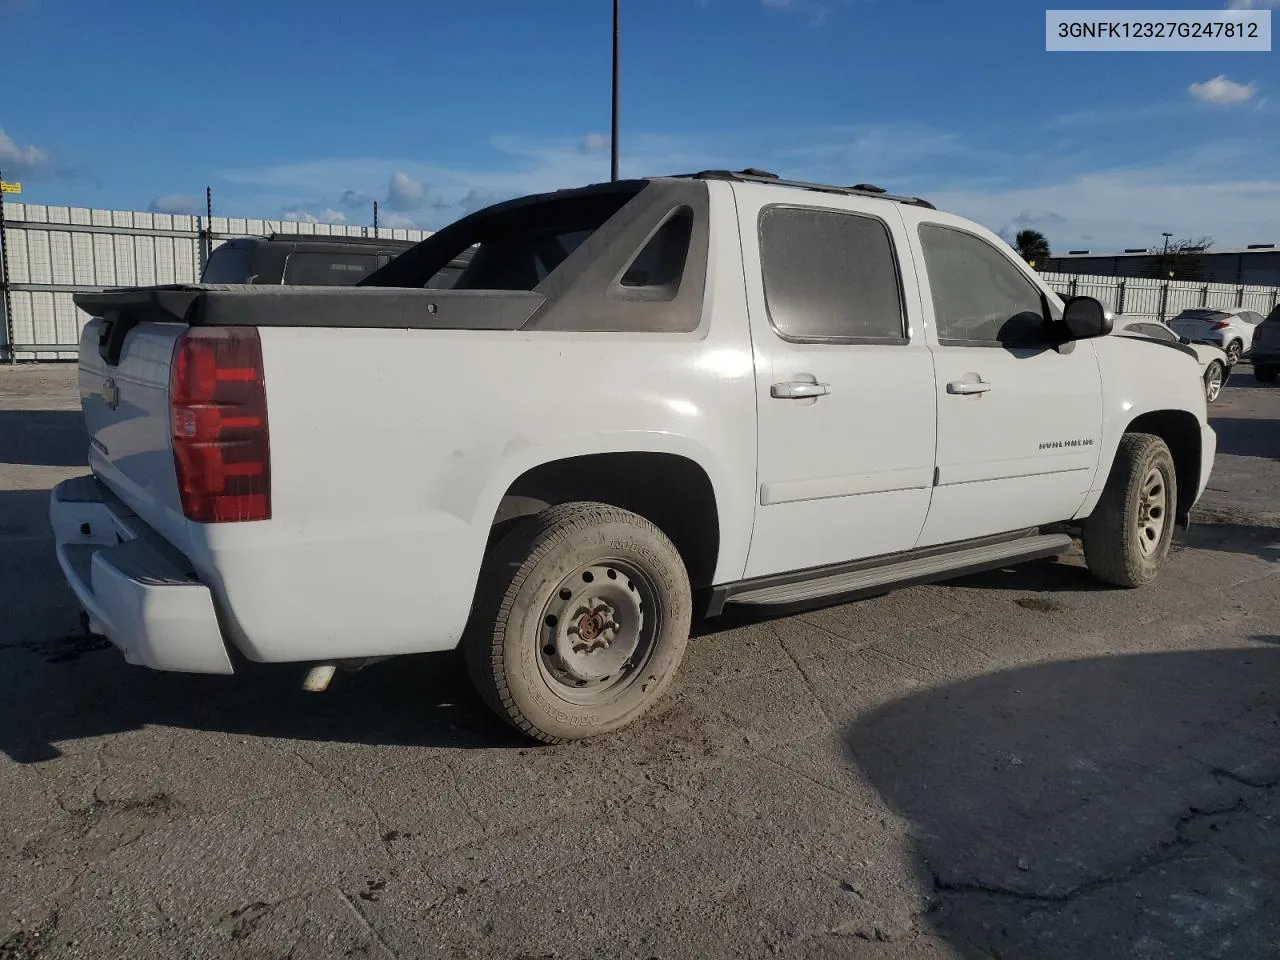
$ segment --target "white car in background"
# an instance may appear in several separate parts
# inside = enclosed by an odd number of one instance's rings
[[[1169,321],[1170,328],[1180,337],[1186,338],[1194,344],[1207,344],[1218,347],[1226,354],[1228,367],[1234,366],[1249,351],[1256,326],[1264,320],[1261,314],[1243,309],[1231,311],[1208,308],[1186,309]]]
[[[1154,320],[1131,321],[1126,322],[1120,317],[1116,317],[1116,334],[1139,336],[1182,345],[1194,352],[1199,362],[1201,377],[1205,390],[1206,401],[1211,404],[1217,400],[1229,376],[1231,364],[1228,353],[1213,345],[1193,341],[1187,336],[1180,336],[1170,325]]]

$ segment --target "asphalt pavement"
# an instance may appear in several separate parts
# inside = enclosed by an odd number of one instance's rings
[[[69,364],[0,368],[0,960],[72,958],[645,958],[796,957],[1276,960],[1280,940],[1280,387],[1258,387],[1242,365],[1211,412],[1221,448],[1208,493],[1156,584],[1137,592],[1106,589],[1089,580],[1077,555],[786,618],[732,617],[700,631],[669,697],[640,725],[598,741],[548,749],[524,743],[478,704],[453,656],[406,657],[338,677],[327,694],[302,693],[300,667],[261,667],[232,678],[160,674],[127,665],[113,648],[78,634],[78,610],[52,557],[47,492],[58,480],[84,472],[85,441]]]

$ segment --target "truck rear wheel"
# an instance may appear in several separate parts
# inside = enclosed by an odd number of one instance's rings
[[[1118,586],[1130,588],[1145,585],[1153,581],[1170,548],[1177,504],[1177,479],[1173,458],[1165,442],[1157,436],[1131,432],[1123,437],[1100,501],[1084,525],[1083,544],[1086,562],[1090,573],[1099,580]]]
[[[463,650],[471,678],[482,699],[501,717],[533,739],[552,744],[604,734],[626,726],[647,711],[667,689],[687,648],[692,609],[691,589],[682,559],[670,540],[652,523],[633,513],[600,503],[579,502],[553,506],[519,523],[497,545],[486,560]]]

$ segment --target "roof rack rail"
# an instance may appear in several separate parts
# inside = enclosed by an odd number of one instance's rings
[[[840,186],[781,178],[777,174],[755,168],[747,168],[740,171],[720,170],[705,170],[690,174],[681,174],[676,177],[692,179],[714,179],[766,184],[839,194],[871,197],[933,209],[937,208],[931,203],[923,198],[889,194],[884,188],[870,184],[859,184],[852,186]]]

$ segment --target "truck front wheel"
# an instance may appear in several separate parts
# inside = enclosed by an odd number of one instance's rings
[[[503,719],[537,741],[555,743],[605,734],[625,726],[647,711],[669,686],[687,646],[692,610],[691,588],[683,561],[670,540],[652,523],[633,513],[600,503],[579,502],[553,506],[517,524],[487,556],[463,650],[471,678],[482,699]]]
[[[1159,436],[1132,432],[1123,436],[1099,503],[1084,525],[1082,542],[1089,572],[1099,580],[1118,586],[1131,588],[1145,585],[1153,581],[1170,548],[1177,500],[1177,480],[1174,462],[1168,447]]]

